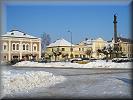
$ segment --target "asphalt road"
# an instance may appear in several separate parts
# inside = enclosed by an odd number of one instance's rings
[[[17,71],[21,70],[21,72],[26,71],[44,71],[53,73],[55,75],[60,75],[64,76],[67,80],[62,83],[57,84],[53,86],[46,88],[37,88],[32,90],[27,93],[16,95],[17,98],[17,96],[20,98],[53,98],[51,99],[58,98],[64,98],[73,99],[77,98],[79,99],[86,98],[84,99],[93,98],[131,98],[131,75],[132,74],[131,70],[127,69],[85,69],[61,68],[23,68],[11,67],[7,66],[7,70],[8,68],[9,70],[13,68],[13,70]],[[4,68],[6,68],[5,66]]]

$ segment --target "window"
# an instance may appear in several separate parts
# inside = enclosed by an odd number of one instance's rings
[[[27,43],[26,48],[27,51],[29,47],[29,46]]]
[[[4,56],[4,59],[8,58],[6,57],[8,56]]]
[[[84,48],[82,48],[82,51],[84,51]]]
[[[79,52],[81,50],[79,47]]]
[[[78,58],[79,56],[80,55],[75,55],[75,58]]]
[[[6,50],[7,52],[8,46],[7,42],[4,42],[2,48],[5,52]]]
[[[57,51],[59,51],[59,48],[57,48]]]
[[[25,44],[23,44],[23,50],[25,50]]]
[[[34,51],[36,51],[36,46],[34,46]]]
[[[13,44],[13,50],[15,50],[15,44]]]
[[[65,48],[62,48],[62,51],[65,51]]]
[[[87,56],[83,55],[83,59],[84,58]]]
[[[36,51],[37,51],[37,44],[33,44],[33,50]]]
[[[14,33],[11,33],[11,35],[14,35]]]
[[[4,44],[4,50],[8,49],[7,48],[6,44],[5,46]]]
[[[19,44],[16,45],[16,50],[19,50]]]
[[[71,51],[73,51],[73,48],[71,48]]]
[[[73,48],[70,48],[70,51],[73,51]]]

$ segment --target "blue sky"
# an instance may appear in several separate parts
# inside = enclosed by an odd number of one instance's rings
[[[5,31],[9,31],[13,29],[17,29],[28,33],[34,36],[40,37],[42,33],[46,32],[46,33],[50,34],[52,41],[54,41],[62,37],[69,41],[70,41],[70,33],[67,32],[69,29],[72,33],[73,39],[73,43],[77,43],[86,38],[96,38],[101,37],[106,40],[111,40],[111,39],[113,35],[113,15],[116,13],[118,17],[117,18],[118,22],[117,26],[118,34],[128,38],[130,33],[131,35],[130,26],[130,15],[129,6],[127,5],[94,5],[96,4],[90,5],[62,5],[53,5],[47,4],[49,5],[7,5],[6,8],[6,15],[7,17],[6,22],[7,30]]]

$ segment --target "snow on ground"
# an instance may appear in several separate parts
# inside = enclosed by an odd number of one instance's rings
[[[132,68],[131,63],[132,65],[132,62],[128,62],[116,63],[111,61],[107,62],[103,60],[98,60],[95,62],[90,62],[86,64],[82,64],[67,62],[57,62],[45,63],[41,63],[28,61],[24,61],[17,63],[14,65],[12,66],[25,66],[28,67],[26,66],[31,67],[59,67],[70,68],[68,67],[73,68]]]
[[[3,95],[9,94],[11,95],[17,93],[27,92],[28,94],[28,91],[35,88],[44,87],[49,87],[58,83],[60,83],[64,81],[65,81],[65,77],[63,76],[55,76],[51,73],[43,71],[28,71],[22,72],[18,71],[20,72],[15,72],[12,70],[6,71],[8,70],[4,70],[3,72],[2,70],[2,90]]]

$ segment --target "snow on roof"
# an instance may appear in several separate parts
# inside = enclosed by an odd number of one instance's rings
[[[105,41],[100,37],[95,40],[97,41]]]
[[[87,45],[91,45],[93,41],[92,39],[88,39],[88,40],[81,41],[80,44],[82,44],[82,43]]]
[[[61,46],[71,46],[71,43],[62,38],[58,40],[57,40],[46,47],[50,47]],[[73,43],[72,46],[74,46]]]
[[[11,31],[6,33],[6,34],[0,36],[5,37],[16,37],[29,38],[39,38],[37,37],[36,37],[29,35],[26,33],[22,32],[18,30],[13,30]]]

